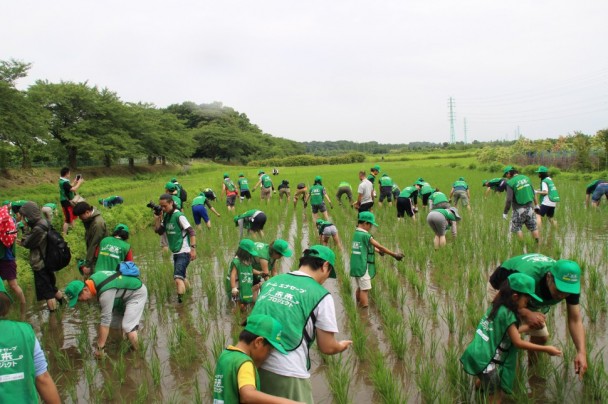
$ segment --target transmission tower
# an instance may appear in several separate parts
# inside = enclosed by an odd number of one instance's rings
[[[450,129],[450,142],[451,144],[455,144],[455,125],[454,127],[455,120],[454,105],[454,101],[452,97],[450,97],[449,100],[449,109]]]

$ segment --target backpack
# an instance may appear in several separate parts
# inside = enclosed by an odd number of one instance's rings
[[[187,192],[182,185],[180,188],[179,197],[182,202],[186,202],[187,200]]]
[[[138,277],[140,276],[140,270],[136,264],[134,262],[130,261],[124,261],[119,264],[117,270],[119,272],[123,275],[127,276]]]
[[[14,243],[17,237],[17,232],[16,223],[10,215],[8,211],[8,204],[0,208],[0,240],[5,247],[10,248]]]
[[[46,269],[53,271],[58,271],[66,267],[71,262],[71,251],[67,243],[64,239],[62,235],[53,228],[52,225],[48,224],[47,237],[47,243],[46,252],[43,257]]]

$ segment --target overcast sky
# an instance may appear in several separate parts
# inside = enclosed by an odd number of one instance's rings
[[[375,140],[382,143],[405,143],[413,141],[450,141],[448,99],[453,96],[456,140],[463,141],[465,117],[468,141],[513,138],[517,131],[529,138],[557,137],[579,131],[589,134],[608,127],[608,0],[561,1],[557,0],[511,1],[464,0],[334,1],[243,0],[239,1],[75,0],[3,1],[0,17],[0,59],[14,58],[34,64],[29,77],[18,82],[21,89],[37,80],[85,82],[114,90],[125,102],[150,102],[160,107],[185,101],[204,103],[218,101],[248,115],[251,121],[271,135],[297,140]]]

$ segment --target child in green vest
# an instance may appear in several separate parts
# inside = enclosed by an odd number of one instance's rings
[[[376,272],[375,263],[375,252],[377,251],[382,255],[387,254],[399,261],[404,257],[404,253],[397,253],[392,251],[378,243],[373,237],[370,232],[372,226],[378,226],[373,213],[368,211],[358,213],[358,226],[355,230],[353,238],[350,262],[350,276],[355,278],[357,283],[356,300],[362,308],[368,307],[369,296],[369,290],[371,290],[371,281],[375,276]]]
[[[485,393],[491,396],[489,401],[493,402],[493,395],[498,394],[495,402],[500,402],[503,391],[510,395],[513,387],[518,349],[525,349],[531,351],[545,352],[553,356],[563,354],[560,350],[553,346],[538,345],[521,339],[520,333],[526,331],[527,325],[520,326],[518,311],[526,307],[531,297],[540,302],[543,300],[535,294],[535,281],[531,276],[521,273],[514,273],[509,276],[507,282],[503,282],[499,292],[478,326],[474,339],[467,348],[460,359],[465,371],[470,374],[478,377],[478,384]]]
[[[257,271],[253,269],[253,265],[254,257],[259,256],[254,242],[249,239],[242,239],[240,242],[234,258],[230,261],[228,274],[226,278],[226,285],[232,300],[240,304],[241,311],[243,311],[251,304],[255,302],[259,288],[256,284],[255,291],[253,286],[254,273],[257,275],[262,275],[263,271]]]
[[[287,354],[281,343],[282,325],[270,315],[249,315],[244,329],[239,336],[239,342],[234,346],[228,346],[221,354],[216,365],[213,396],[213,404],[246,403],[292,404],[297,402],[288,399],[270,395],[260,391],[260,382],[257,369],[267,358],[273,348],[283,354]]]
[[[541,180],[541,190],[534,190],[535,194],[543,196],[539,210],[535,212],[536,214],[537,225],[540,229],[542,222],[542,217],[547,216],[549,221],[553,226],[557,226],[557,222],[554,217],[556,205],[560,200],[558,192],[553,180],[549,176],[548,168],[544,166],[539,166],[538,170],[535,171]]]

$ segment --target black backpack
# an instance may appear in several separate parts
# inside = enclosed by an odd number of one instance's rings
[[[182,202],[186,202],[187,200],[187,191],[182,187],[184,186],[180,186],[180,192],[179,197]]]
[[[47,237],[47,246],[45,255],[43,256],[46,269],[52,271],[58,271],[66,267],[71,262],[71,252],[69,247],[63,236],[52,227],[52,225],[48,224]]]

